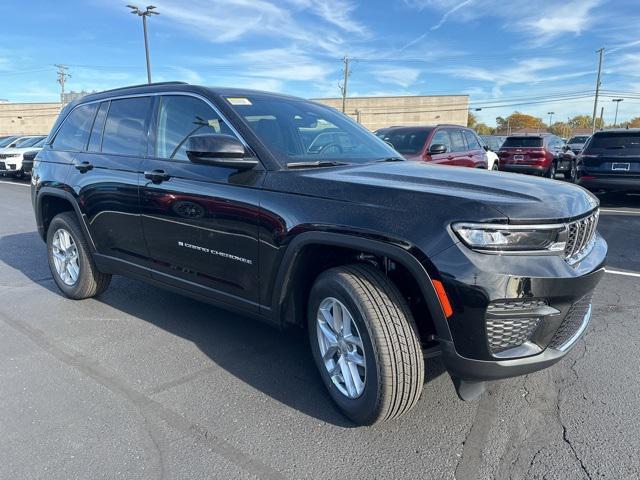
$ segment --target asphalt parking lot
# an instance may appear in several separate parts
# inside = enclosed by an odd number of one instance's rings
[[[640,478],[640,396],[639,367],[640,339],[638,299],[640,295],[640,196],[603,196],[600,230],[610,245],[609,272],[595,294],[593,319],[586,336],[563,361],[553,368],[524,377],[492,384],[488,393],[478,402],[461,402],[437,358],[427,362],[427,386],[417,408],[402,419],[372,428],[353,428],[333,406],[318,377],[303,334],[277,331],[258,322],[119,276],[102,297],[75,303],[58,294],[47,265],[45,246],[36,233],[27,183],[2,180],[0,187],[0,479],[190,478],[456,478],[460,479],[601,478]]]

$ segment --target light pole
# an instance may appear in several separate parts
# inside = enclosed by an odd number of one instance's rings
[[[148,43],[147,28],[146,20],[147,16],[154,15],[158,15],[159,13],[155,11],[155,6],[151,5],[147,6],[145,11],[141,11],[136,5],[127,5],[127,7],[131,9],[131,13],[142,17],[145,49],[146,61],[147,75],[149,85],[151,82],[151,74],[150,59]]]
[[[547,112],[547,113],[549,116],[549,128],[551,127],[552,123],[552,118],[555,112],[554,112],[550,111],[552,112]]]
[[[615,98],[617,99],[612,99],[613,102],[616,102],[615,116],[614,119],[614,128],[617,124],[617,119],[619,103],[623,101],[625,99],[619,98]]]

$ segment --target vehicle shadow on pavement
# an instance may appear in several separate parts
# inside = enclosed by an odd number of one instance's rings
[[[638,226],[640,225],[640,217],[637,213],[640,209],[640,195],[627,195],[620,193],[608,193],[598,195],[601,202],[601,209],[598,230],[608,243],[609,249],[607,264],[609,268],[640,272],[640,257],[637,253]]]
[[[192,342],[215,364],[253,388],[306,415],[340,427],[355,427],[336,408],[321,381],[312,358],[306,331],[295,329],[282,331],[248,317],[237,314],[128,278],[115,276],[108,290],[95,300]],[[0,237],[0,260],[48,289],[59,294],[53,282],[42,282],[42,278],[51,278],[47,263],[45,246],[35,232]],[[433,359],[428,364],[426,382],[432,381],[446,371],[439,360]],[[194,380],[192,372],[185,372],[184,382],[177,378],[170,382],[166,389]],[[214,373],[204,371],[195,382],[203,380]],[[152,392],[158,394],[164,388],[160,386]],[[215,396],[218,392],[212,390],[211,395]]]

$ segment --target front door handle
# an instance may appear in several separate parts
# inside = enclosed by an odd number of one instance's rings
[[[149,179],[150,180],[154,183],[160,183],[162,182],[170,179],[170,175],[168,174],[163,170],[153,170],[151,171],[145,171],[144,174],[145,178]]]
[[[77,163],[74,165],[77,170],[81,172],[79,173],[84,173],[88,171],[93,169],[93,165],[89,162],[87,161],[84,161]]]

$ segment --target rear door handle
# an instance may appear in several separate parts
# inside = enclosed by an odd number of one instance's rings
[[[170,179],[170,175],[168,174],[163,170],[153,170],[151,171],[145,171],[144,174],[145,178],[149,179],[150,180],[154,183],[160,183],[162,182]]]
[[[83,162],[75,163],[75,165],[74,165],[76,169],[80,171],[80,173],[84,173],[88,171],[93,169],[93,165],[90,162],[86,161],[81,161]]]

